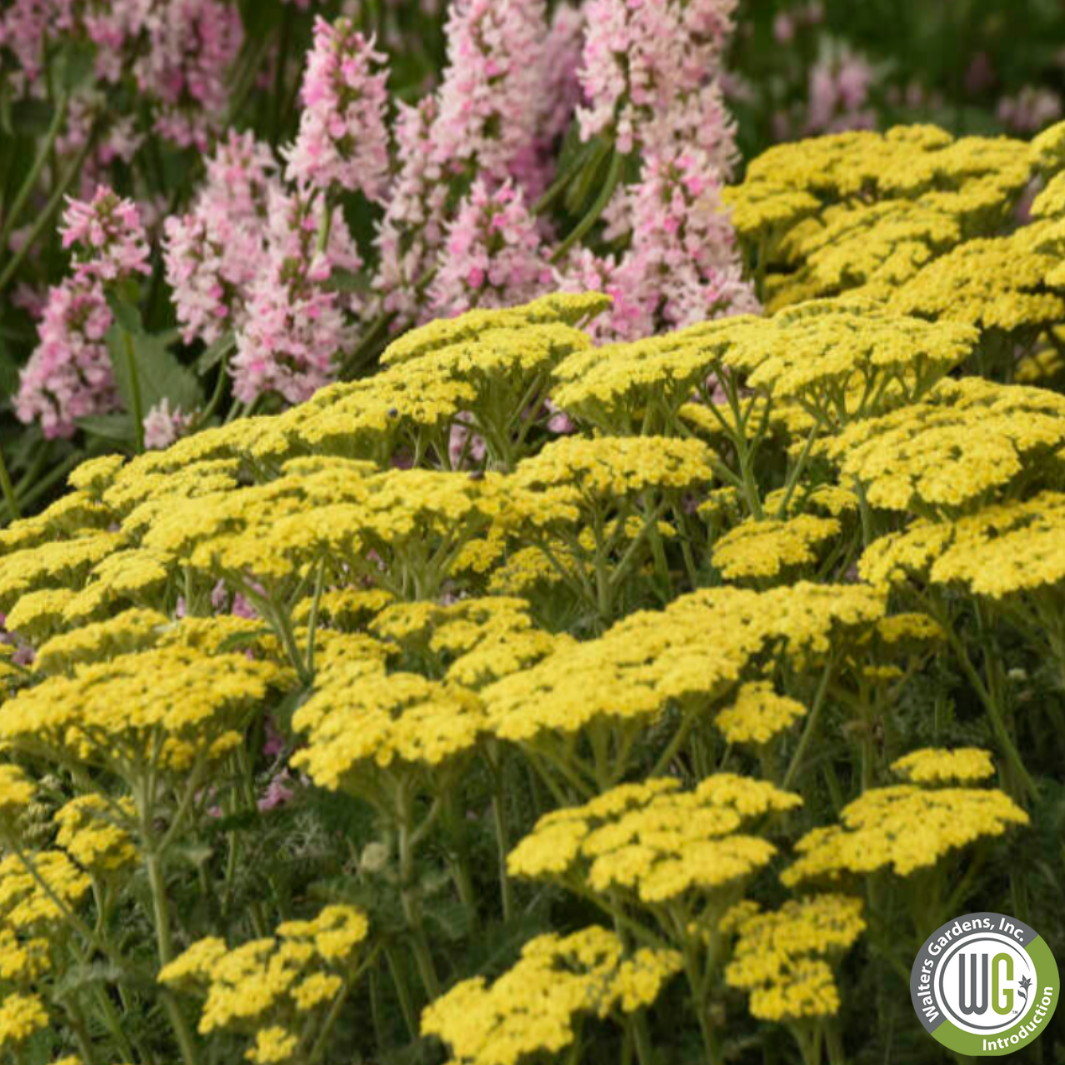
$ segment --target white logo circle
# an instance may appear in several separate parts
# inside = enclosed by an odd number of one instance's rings
[[[1016,940],[999,933],[980,930],[954,941],[944,953],[939,964],[936,982],[937,999],[946,1016],[957,1027],[972,1034],[989,1035],[1008,1029],[1022,1020],[1035,1003],[1036,977],[1035,966],[1027,951]]]

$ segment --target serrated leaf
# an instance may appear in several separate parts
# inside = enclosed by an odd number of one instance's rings
[[[159,339],[147,334],[129,332],[116,322],[106,336],[116,382],[126,410],[130,412],[135,410],[133,371],[135,373],[140,396],[141,410],[145,414],[165,398],[169,400],[171,410],[180,409],[187,412],[200,408],[203,401],[202,391],[195,375],[176,358]],[[131,370],[128,347],[132,345],[134,366]]]
[[[452,942],[459,942],[471,932],[471,921],[465,906],[457,899],[446,900],[440,899],[426,905],[424,913],[427,923],[435,925],[444,938]]]
[[[188,844],[171,846],[168,853],[178,860],[186,863],[194,868],[198,869],[206,865],[211,859],[214,853],[213,848],[207,845],[190,843]]]
[[[63,975],[56,984],[55,989],[56,998],[60,998],[83,987],[101,983],[116,984],[130,979],[131,974],[124,969],[110,962],[97,961],[83,964],[67,964],[62,970]]]

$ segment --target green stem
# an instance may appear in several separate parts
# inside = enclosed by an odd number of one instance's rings
[[[65,195],[80,173],[82,167],[95,145],[96,131],[93,131],[79,153],[62,176],[59,183],[42,212],[37,216],[29,233],[19,250],[0,274],[0,291],[4,290],[13,278],[45,229],[50,225],[54,215],[62,205]]]
[[[637,1059],[641,1065],[655,1065],[656,1059],[647,1021],[646,1009],[641,1009],[633,1013],[630,1019],[636,1050]]]
[[[307,666],[308,672],[312,678],[315,670],[314,666],[321,601],[324,590],[324,583],[326,560],[324,556],[320,559],[317,569],[314,593],[308,624],[309,633],[308,637]]]
[[[0,231],[0,253],[6,251],[11,234],[44,168],[66,120],[69,110],[69,94],[64,93],[58,104],[44,142],[7,213]]]
[[[359,972],[354,975],[350,980],[346,980],[343,989],[334,1001],[320,1027],[315,1041],[307,1058],[308,1065],[315,1065],[324,1055],[329,1038],[349,998],[356,980],[360,974],[373,965],[381,948],[377,948],[360,968]]]
[[[831,676],[833,671],[834,664],[830,659],[825,668],[815,696],[814,702],[807,719],[805,728],[781,785],[783,789],[787,790],[797,774],[806,750],[816,729],[821,710],[825,702]]]
[[[602,148],[591,141],[580,149],[569,166],[558,175],[555,180],[533,206],[531,212],[535,216],[542,214],[566,188],[576,175],[584,166],[593,150],[597,152],[597,159]]]
[[[399,800],[399,854],[402,910],[411,936],[413,953],[428,999],[433,1000],[439,996],[440,984],[425,932],[421,904],[415,881],[414,833],[412,823],[412,814],[405,788],[402,784]]]
[[[385,313],[378,316],[357,346],[341,363],[338,372],[338,379],[342,381],[351,380],[358,370],[362,369],[363,363],[379,342],[382,334],[388,327],[394,318],[394,313]]]
[[[17,520],[22,516],[2,448],[0,446],[0,487],[2,487],[3,496],[13,520]]]
[[[492,799],[492,813],[497,845],[501,903],[504,922],[510,922],[513,912],[513,891],[507,867],[507,858],[509,850],[508,830],[503,805],[505,794],[502,788],[502,782],[498,781]]]
[[[166,893],[165,880],[160,864],[158,852],[148,851],[146,858],[147,870],[152,899],[153,913],[160,969],[173,959],[173,948],[168,899]],[[162,1003],[178,1043],[184,1065],[196,1065],[197,1053],[188,1022],[170,991],[164,988],[159,992]]]
[[[454,789],[449,789],[445,805],[454,853],[451,862],[455,885],[466,913],[470,929],[475,930],[479,927],[480,919],[470,866],[468,834],[466,830],[465,820],[456,798]]]
[[[386,946],[384,950],[399,1002],[401,1011],[412,1043],[418,1039],[418,1028],[414,1006],[409,987],[405,977],[393,952]]]
[[[689,939],[685,939],[684,956],[684,967],[692,997],[692,1003],[695,1010],[704,1047],[707,1065],[722,1065],[724,1058],[719,1038],[713,1029],[707,1011],[706,990],[703,971],[700,961],[698,947]]]
[[[141,453],[145,452],[143,403],[132,335],[127,331],[123,330],[123,340],[130,380],[135,428],[135,437],[137,452]]]
[[[1021,756],[1009,733],[1000,708],[973,664],[963,641],[954,630],[949,618],[944,617],[942,611],[931,609],[943,628],[956,659],[988,714],[996,737],[1029,797],[1034,800],[1039,800],[1039,789],[1029,774]]]

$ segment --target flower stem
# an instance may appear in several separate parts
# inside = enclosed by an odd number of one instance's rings
[[[0,449],[0,486],[10,514],[13,520],[17,520],[21,517],[21,513],[6,461],[1,446]]]
[[[78,176],[85,161],[95,146],[96,132],[93,131],[79,153],[62,176],[50,199],[41,213],[36,217],[31,230],[17,252],[0,274],[0,291],[4,290],[13,278],[45,229],[49,226],[56,211],[61,207],[64,196]]]
[[[64,93],[60,99],[44,142],[7,213],[0,231],[0,252],[6,250],[12,232],[28,199],[37,183],[52,150],[66,121],[69,109],[69,94]]]
[[[143,402],[132,335],[127,331],[123,330],[123,340],[130,382],[131,396],[133,404],[133,411],[136,447],[138,453],[143,453],[145,449]]]

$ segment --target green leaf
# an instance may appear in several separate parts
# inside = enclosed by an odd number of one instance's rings
[[[90,434],[105,439],[130,444],[134,442],[136,435],[132,417],[129,413],[112,414],[87,416],[76,421],[79,428]]]
[[[160,339],[147,334],[128,331],[116,323],[106,335],[116,382],[126,410],[131,412],[135,409],[134,386],[127,350],[127,337],[132,343],[135,368],[139,388],[142,412],[146,414],[164,398],[168,399],[172,410],[179,409],[188,412],[203,406],[203,394],[195,375],[172,354]]]
[[[213,343],[199,356],[195,365],[196,372],[202,376],[208,372],[220,362],[227,358],[236,346],[236,338],[233,332],[228,332]]]
[[[23,99],[15,102],[11,108],[11,123],[13,131],[16,135],[24,135],[36,139],[46,134],[52,122],[55,112],[54,106],[45,100]]]
[[[138,307],[128,299],[109,289],[106,293],[106,301],[116,321],[128,332],[134,334],[141,334],[145,333],[142,315]]]
[[[56,60],[57,80],[66,91],[73,93],[88,83],[93,76],[95,65],[95,46],[88,41],[79,41],[75,40],[66,45],[60,52]]]
[[[243,633],[234,633],[227,637],[219,644],[217,649],[218,653],[226,653],[244,650],[251,647],[264,638],[273,635],[273,630],[265,627],[255,631]]]
[[[363,295],[370,295],[372,291],[370,275],[364,271],[354,272],[336,268],[324,286],[327,290],[345,293],[357,293]]]
[[[581,170],[567,188],[564,202],[568,213],[575,215],[583,213],[581,209],[593,193],[598,193],[606,180],[610,162],[612,157],[611,144],[607,139],[601,139],[589,156]]]
[[[56,985],[54,991],[59,998],[84,987],[99,983],[110,984],[117,984],[130,979],[131,974],[124,969],[109,962],[96,961],[83,964],[67,964],[62,970],[63,975]]]

